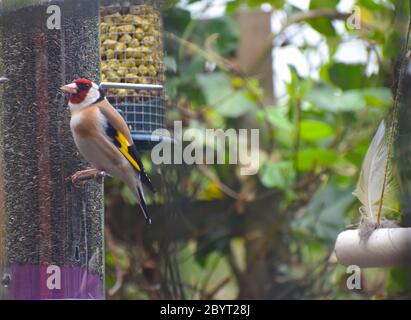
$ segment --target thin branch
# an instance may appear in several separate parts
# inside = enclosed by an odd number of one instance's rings
[[[253,87],[249,83],[249,77],[242,72],[231,62],[220,55],[212,49],[211,42],[215,41],[216,37],[210,36],[208,40],[205,45],[206,49],[201,48],[200,46],[183,38],[181,38],[174,34],[170,32],[165,32],[165,36],[172,40],[177,41],[181,47],[185,47],[201,56],[205,59],[214,63],[221,69],[231,73],[237,76],[243,80],[245,85],[245,89],[246,89],[257,97],[256,101],[255,101],[258,108],[264,111],[265,109],[265,105],[263,101]],[[264,116],[264,122],[266,129],[269,134],[270,143],[274,144],[275,140],[271,132],[272,127],[268,120]],[[231,96],[231,92],[227,97],[227,98]],[[222,96],[222,100],[226,99]]]
[[[207,292],[207,287],[210,281],[220,262],[220,260],[218,257],[214,262],[210,269],[210,271],[208,271],[203,282],[202,287],[202,292],[206,293],[206,295],[205,296],[201,296],[201,298],[207,297],[211,297],[210,296]]]
[[[399,104],[402,87],[406,69],[408,64],[410,55],[408,51],[410,33],[411,31],[411,17],[409,17],[407,33],[402,56],[397,86],[395,93],[393,109],[391,122],[389,134],[388,139],[388,154],[385,163],[384,176],[382,188],[380,195],[380,198],[377,216],[377,225],[380,225],[382,214],[383,203],[386,184],[388,177],[389,166],[393,152],[393,147],[394,141],[397,131],[398,118]]]
[[[301,107],[301,103],[300,99],[297,100],[295,104],[295,126],[296,130],[294,140],[293,146],[294,150],[293,149],[294,155],[294,166],[295,170],[298,170],[298,166],[299,152],[301,141],[301,124],[300,126],[301,120],[301,114],[302,112]]]
[[[234,275],[230,274],[224,279],[212,290],[208,293],[207,294],[207,299],[213,299],[214,297],[218,292],[219,291],[229,283],[233,276]]]
[[[274,40],[284,33],[286,29],[292,25],[300,23],[317,18],[324,17],[331,19],[344,20],[348,18],[352,13],[343,13],[334,9],[322,8],[321,9],[317,9],[299,12],[292,15],[285,21],[278,33],[274,33],[268,36],[266,43],[263,47],[260,54],[257,57],[254,64],[252,65],[257,66],[272,49]]]
[[[219,178],[210,171],[207,166],[202,164],[198,164],[197,166],[202,173],[217,184],[217,185],[223,193],[232,198],[238,200],[241,198],[241,194],[235,191],[222,182]]]

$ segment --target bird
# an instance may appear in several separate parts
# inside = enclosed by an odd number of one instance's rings
[[[74,185],[78,185],[91,178],[101,183],[104,176],[108,175],[119,179],[125,183],[130,189],[140,205],[145,219],[148,224],[152,223],[147,207],[143,190],[143,184],[152,192],[156,192],[149,178],[139,157],[137,148],[133,141],[128,125],[122,116],[109,102],[105,96],[101,87],[89,79],[75,79],[72,83],[64,85],[59,89],[68,94],[68,107],[71,113],[70,126],[74,141],[81,155],[91,164],[93,168],[79,171],[71,176],[71,180]]]

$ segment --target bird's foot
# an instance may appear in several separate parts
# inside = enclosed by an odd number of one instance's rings
[[[103,182],[103,178],[107,176],[106,172],[96,169],[92,168],[94,169],[88,169],[79,171],[74,174],[70,177],[72,184],[78,187],[80,187],[84,186],[85,182],[89,180],[93,180],[100,184]]]

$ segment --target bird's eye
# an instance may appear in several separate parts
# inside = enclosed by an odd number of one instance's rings
[[[77,84],[78,89],[81,91],[88,91],[91,87],[92,86],[82,83],[78,83],[80,84]]]

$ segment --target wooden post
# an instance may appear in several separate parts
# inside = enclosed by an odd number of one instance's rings
[[[78,170],[87,166],[76,150],[69,128],[69,114],[65,97],[58,88],[78,77],[90,78],[98,83],[100,79],[99,60],[99,0],[31,1],[20,2],[11,0],[4,0],[0,7],[0,75],[8,77],[9,81],[0,85],[0,299],[104,299],[103,199],[101,185],[90,183],[83,189],[74,188],[67,178]],[[50,28],[46,22],[52,13],[61,18],[61,29]],[[60,10],[47,10],[50,5],[56,5]]]

